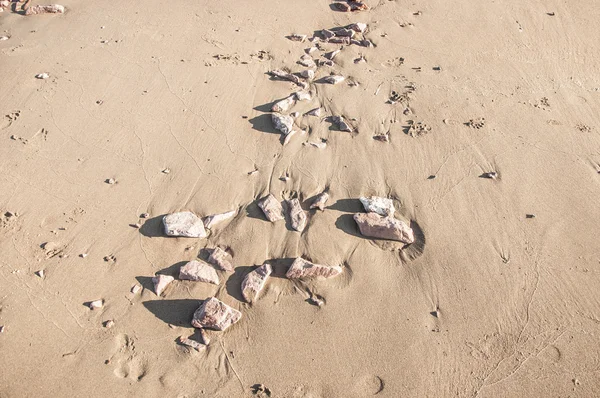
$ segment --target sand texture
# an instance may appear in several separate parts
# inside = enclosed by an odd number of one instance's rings
[[[0,397],[243,397],[325,398],[384,397],[600,397],[600,239],[600,27],[600,7],[596,1],[368,0],[363,3],[322,0],[298,1],[239,1],[112,2],[64,0],[64,12],[34,13],[26,8],[54,3],[0,3],[0,323]],[[353,217],[367,211],[358,198],[391,198],[390,216],[410,229],[412,243],[363,236]],[[211,297],[231,307],[236,318],[223,331],[193,328],[192,315]],[[193,259],[212,264],[218,285],[179,278],[180,268]],[[336,269],[335,277],[285,278],[296,258]],[[241,286],[248,273],[265,263],[272,271],[251,302],[245,301]],[[191,211],[194,221],[177,225],[175,236],[165,235],[164,216]],[[257,202],[271,194],[275,222],[269,222]],[[171,283],[157,296],[152,278],[158,275]],[[273,112],[284,115],[286,126],[273,126]],[[328,197],[310,208],[323,191]]]

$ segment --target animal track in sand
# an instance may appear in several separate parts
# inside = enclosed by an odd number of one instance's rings
[[[592,127],[589,126],[585,124],[580,123],[575,126],[575,127],[577,130],[583,133],[588,133],[592,132]]]
[[[20,117],[20,112],[22,111],[17,110],[12,112],[8,114],[4,115],[3,125],[0,129],[6,129]]]
[[[476,129],[480,129],[484,127],[485,125],[485,118],[481,117],[480,118],[472,119],[465,123],[465,125],[471,128]]]
[[[427,134],[431,131],[431,129],[428,125],[423,122],[416,122],[412,120],[408,120],[409,125],[405,128],[405,133],[410,136],[416,138],[420,137]]]
[[[125,334],[120,334],[115,337],[116,348],[114,354],[105,362],[108,364],[114,364],[116,368],[112,371],[118,378],[132,378],[140,381],[147,373],[147,366],[146,361],[137,357],[135,350],[135,340],[127,335]]]

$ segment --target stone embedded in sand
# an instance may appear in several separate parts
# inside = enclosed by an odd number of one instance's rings
[[[288,135],[292,131],[293,123],[293,119],[291,116],[278,113],[273,113],[271,116],[274,127],[285,135]]]
[[[205,300],[195,312],[191,323],[193,327],[212,329],[223,331],[240,319],[242,315],[239,311],[222,302],[214,297],[212,297]]]
[[[329,44],[330,43],[341,44],[349,45],[355,40],[348,37],[334,37],[330,39],[328,39]]]
[[[497,172],[485,172],[487,173],[483,173],[480,177],[490,179],[494,179],[494,180],[498,178],[498,176]]]
[[[326,40],[330,39],[331,38],[336,36],[336,35],[333,31],[326,29],[322,29],[321,32],[320,31],[322,37]]]
[[[337,125],[339,130],[341,131],[352,132],[353,130],[351,126],[347,123],[346,122],[342,116],[333,116],[332,119],[333,123]]]
[[[379,238],[399,241],[408,244],[414,243],[414,234],[412,229],[407,224],[402,221],[388,216],[387,218],[376,213],[355,213],[354,218],[359,227],[361,234],[367,237]]]
[[[57,4],[50,5],[37,5],[26,8],[25,14],[26,16],[31,15],[51,13],[64,13],[65,11],[64,6]]]
[[[261,209],[269,221],[274,222],[284,219],[283,208],[280,202],[271,194],[258,201],[258,205]]]
[[[294,93],[295,97],[298,101],[310,101],[312,98],[310,92],[304,91],[299,91]]]
[[[343,12],[347,12],[351,11],[351,7],[347,4],[345,3],[337,2],[332,5],[338,10]]]
[[[208,262],[216,266],[220,269],[227,272],[233,272],[234,268],[232,264],[229,260],[230,256],[226,251],[219,247],[215,247],[212,251],[208,259]]]
[[[131,293],[133,294],[137,294],[142,288],[139,284],[134,285],[131,289]]]
[[[222,223],[231,219],[235,216],[237,212],[236,210],[233,210],[228,212],[214,215],[207,216],[203,220],[204,227],[210,229],[216,226],[221,223]]]
[[[163,222],[165,234],[169,236],[193,237],[200,238],[205,238],[207,235],[204,225],[201,219],[194,214],[188,211],[183,212],[173,213],[163,217]]]
[[[342,76],[338,75],[331,75],[323,78],[324,82],[334,85],[344,81],[346,79]]]
[[[366,30],[367,26],[367,24],[358,22],[360,23],[355,23],[347,26],[347,28],[352,30],[358,33],[362,33]]]
[[[217,285],[219,284],[219,279],[215,269],[205,262],[200,260],[192,260],[187,263],[180,268],[179,279],[183,280],[187,280],[203,282],[210,283]]]
[[[368,6],[361,1],[356,1],[348,0],[348,4],[350,8],[350,11],[362,11],[367,10],[370,8]]]
[[[304,54],[298,62],[300,65],[311,68],[316,66],[315,62],[314,61],[310,55]]]
[[[152,278],[152,281],[154,285],[154,289],[157,296],[161,296],[162,293],[170,283],[174,281],[174,277],[167,275],[162,274],[158,274]]]
[[[395,212],[395,208],[392,199],[374,196],[368,197],[360,197],[359,199],[362,204],[367,212],[373,212],[383,216],[393,216]]]
[[[98,299],[100,300],[96,300],[89,303],[89,308],[92,310],[98,309],[103,307],[104,301],[103,299]]]
[[[309,79],[313,79],[315,75],[315,74],[314,70],[312,70],[308,69],[310,70],[304,70],[300,73],[303,78]]]
[[[318,49],[318,48],[314,46],[308,48],[307,49],[306,47],[305,52],[310,55],[311,54],[319,50]]]
[[[274,112],[284,112],[291,108],[295,103],[295,95],[290,95],[290,96],[279,101],[278,101],[274,104],[273,105],[271,109]]]
[[[257,268],[248,274],[247,274],[242,283],[241,288],[242,294],[246,301],[249,303],[256,301],[260,292],[263,288],[268,278],[272,272],[272,268],[270,264],[264,264]]]
[[[44,72],[45,73],[41,73],[34,76],[38,79],[47,79],[49,78],[49,74]]]
[[[287,36],[288,39],[292,41],[296,41],[303,42],[306,40],[307,36],[307,35],[292,34],[292,35]]]
[[[199,351],[206,348],[206,346],[194,340],[185,337],[180,335],[179,340],[180,344],[194,349],[198,351]]]
[[[330,60],[333,60],[335,57],[341,50],[335,50],[325,54],[324,57],[325,57]]]
[[[335,36],[342,37],[348,37],[352,38],[354,36],[355,32],[355,31],[350,29],[344,28],[343,28],[335,31]]]
[[[317,142],[311,141],[303,144],[306,145],[310,145],[319,149],[325,149],[327,145],[325,141],[319,141]]]
[[[329,194],[327,192],[323,192],[317,196],[313,202],[310,207],[310,209],[318,209],[322,211],[324,210],[326,203],[327,202],[329,198]]]
[[[302,232],[306,226],[307,222],[307,218],[306,214],[301,207],[300,202],[297,198],[295,198],[287,201],[288,208],[291,227],[298,232]]]
[[[210,339],[207,332],[203,329],[199,329],[200,335],[202,342],[205,346],[208,346],[210,342]]]
[[[317,277],[326,278],[334,277],[342,273],[342,268],[339,266],[326,266],[312,263],[299,257],[295,259],[293,263],[286,273],[286,277],[289,279],[297,279]]]
[[[103,323],[103,326],[108,329],[113,327],[115,324],[114,320],[108,320]]]
[[[0,36],[0,41],[4,41],[9,40],[10,37],[8,36]]]
[[[306,115],[320,117],[321,115],[321,108],[316,108],[307,112]]]
[[[270,75],[279,78],[279,79],[291,81],[300,86],[303,88],[307,88],[307,84],[305,82],[301,81],[299,77],[290,73],[280,70],[273,70],[267,73]]]

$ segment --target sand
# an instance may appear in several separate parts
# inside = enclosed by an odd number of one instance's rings
[[[1,141],[0,218],[0,397],[118,396],[211,397],[268,396],[251,386],[262,383],[274,397],[590,397],[599,395],[600,257],[598,234],[600,183],[600,81],[598,43],[599,9],[595,1],[367,1],[369,11],[345,13],[334,10],[330,1],[111,2],[64,0],[65,14],[23,16],[6,8],[0,16],[0,74]],[[305,70],[297,63],[312,43],[286,39],[356,22],[365,22],[372,48],[347,44],[334,58],[334,65],[317,67],[315,81],[335,72],[346,79],[335,85],[311,82],[312,100],[297,102],[291,110],[303,114],[320,105],[322,116],[300,116],[286,145],[271,123],[270,106],[299,89],[293,83],[272,79],[266,72],[276,69]],[[410,245],[361,237],[352,215],[364,211],[358,197],[373,195],[395,199],[396,216],[414,227],[417,242]],[[181,265],[218,247],[229,248],[235,273],[219,273],[221,285],[175,280],[157,297],[151,279],[157,272],[177,276]],[[190,322],[202,299],[214,296],[243,313],[240,320],[223,332],[209,331],[210,345],[199,351],[179,343],[181,335],[200,341]],[[237,216],[213,229],[207,239],[165,237],[160,226],[163,214],[189,210],[202,217],[234,210]],[[298,197],[309,217],[303,233],[293,231],[287,221],[268,222],[255,202],[271,192],[279,201]],[[296,256],[343,269],[343,274],[328,280],[289,281],[284,274]],[[245,304],[239,287],[246,274],[267,261],[274,271],[254,305]],[[308,210],[312,198],[327,189],[330,197],[324,211]],[[341,115],[354,131],[338,131],[330,117]],[[341,48],[326,42],[312,57]],[[86,305],[101,298],[103,306],[92,310]],[[303,144],[327,140],[324,148]],[[130,291],[138,283],[144,288],[135,294]],[[496,171],[496,178],[479,177]]]

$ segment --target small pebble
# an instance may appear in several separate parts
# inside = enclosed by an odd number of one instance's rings
[[[0,36],[0,41],[4,41],[9,39],[9,37],[7,36]]]
[[[170,172],[170,169],[168,168],[164,168],[166,169],[162,170],[162,173],[167,174],[171,173]]]
[[[42,270],[40,270],[34,273],[39,277],[42,278],[44,278],[45,274],[45,272],[42,268]]]
[[[140,223],[136,223],[132,224],[128,224],[132,227],[136,229],[138,229],[142,226],[141,225]]]
[[[147,219],[145,218],[149,218],[150,214],[149,216],[149,213],[142,213],[140,216],[140,218]]]
[[[100,300],[96,300],[89,303],[89,308],[92,310],[102,308],[103,306],[104,301],[101,298]]]
[[[47,73],[41,73],[34,76],[38,79],[47,79],[49,78],[49,74]]]
[[[112,320],[107,320],[109,321],[105,321],[103,325],[104,325],[105,328],[112,328],[114,326],[115,322]]]
[[[131,289],[131,293],[136,294],[143,288],[138,284],[134,285]]]
[[[105,182],[108,184],[112,185],[116,183],[116,180],[112,178],[108,178],[110,179],[106,179]]]
[[[536,217],[535,214],[526,214],[526,218],[531,219]]]
[[[5,329],[5,326],[0,326],[0,333],[3,333]]]
[[[83,253],[79,255],[79,257],[84,258],[85,258],[89,255],[87,253]]]

